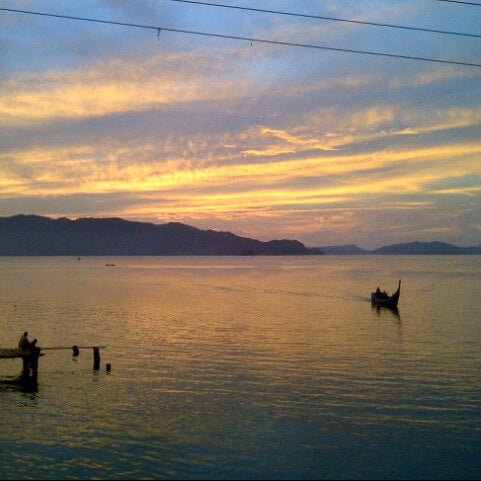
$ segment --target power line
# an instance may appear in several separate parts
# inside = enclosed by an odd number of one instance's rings
[[[462,1],[458,0],[436,0],[439,1],[451,3],[464,4],[466,5],[477,6],[481,7],[481,4],[473,2]]]
[[[288,16],[312,19],[324,20],[380,27],[392,28],[431,33],[468,37],[481,38],[481,35],[468,33],[442,30],[432,29],[391,24],[356,20],[307,14],[288,12],[276,10],[269,10],[250,7],[246,7],[231,5],[220,4],[202,1],[186,0],[171,0],[171,1],[205,6],[218,7],[263,13],[267,13]]]
[[[205,32],[181,29],[159,26],[137,24],[106,20],[46,13],[14,9],[2,8],[0,6],[0,11],[3,11],[56,18],[114,25],[128,27],[156,30],[158,34],[163,31],[202,36],[259,43],[284,46],[315,49],[320,50],[377,56],[410,60],[414,60],[462,66],[468,66],[481,68],[481,64],[424,57],[397,54],[332,47],[310,44],[306,44],[257,38]]]

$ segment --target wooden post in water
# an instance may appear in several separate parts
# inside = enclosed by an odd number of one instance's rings
[[[100,369],[100,351],[99,347],[93,347],[93,351],[94,361],[93,370],[97,371],[98,370]]]
[[[38,378],[38,366],[39,352],[37,351],[27,355],[22,356],[23,366],[22,372],[22,376],[23,380],[36,383]]]
[[[22,374],[22,378],[26,380],[27,379],[29,379],[30,375],[30,366],[29,359],[30,361],[30,356],[25,355],[23,356],[22,357],[23,365]]]
[[[36,353],[32,353],[30,357],[30,366],[32,371],[31,375],[31,378],[32,382],[36,383],[38,378],[38,364],[39,354],[38,352]]]

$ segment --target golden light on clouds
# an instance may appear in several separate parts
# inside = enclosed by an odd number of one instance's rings
[[[31,178],[4,174],[0,179],[3,197],[19,191],[27,195],[51,196],[81,193],[137,193],[141,199],[141,192],[148,194],[141,203],[146,211],[153,210],[159,215],[175,212],[179,215],[186,214],[192,217],[233,212],[271,211],[270,216],[278,216],[287,206],[289,210],[314,208],[320,210],[326,207],[349,203],[354,213],[356,204],[371,196],[389,196],[395,191],[397,195],[429,192],[426,187],[450,175],[462,175],[470,171],[470,159],[465,170],[459,162],[451,168],[446,158],[481,154],[481,145],[450,145],[443,148],[413,149],[401,152],[392,150],[368,154],[343,155],[323,153],[323,157],[314,157],[271,160],[252,163],[235,163],[226,165],[211,163],[200,168],[182,159],[169,159],[121,165],[122,157],[134,158],[139,155],[137,146],[131,152],[125,147],[97,158],[98,150],[94,145],[80,148],[22,151],[10,154],[8,159],[0,157],[0,162],[8,161],[19,166],[29,166]],[[426,202],[400,203],[389,205],[389,209],[410,209],[426,207]],[[477,192],[472,188],[433,189],[432,194],[461,192],[468,193]],[[161,146],[148,145],[147,154],[156,156]],[[379,206],[362,205],[363,211],[385,209],[387,204]],[[275,135],[296,143],[296,137],[275,131]],[[385,176],[382,170],[394,166],[394,175]],[[301,178],[309,180],[295,187],[296,180]],[[416,168],[416,164],[422,162],[425,166],[422,171]],[[310,146],[315,141],[298,143]],[[157,201],[156,208],[148,207]],[[260,137],[267,132],[261,129]]]
[[[6,213],[30,212],[55,216],[122,216],[133,219],[197,221],[199,226],[269,237],[288,235],[317,243],[315,235],[333,238],[361,234],[360,238],[372,243],[372,232],[394,237],[402,231],[440,233],[450,228],[453,236],[462,229],[444,225],[458,218],[474,240],[478,234],[479,201],[481,189],[481,113],[479,69],[360,57],[240,42],[190,38],[181,40],[176,35],[117,37],[114,31],[99,36],[100,26],[84,26],[77,31],[63,30],[61,36],[49,42],[31,41],[38,58],[13,35],[10,62],[0,81],[0,205]],[[261,36],[268,31],[285,39],[290,35],[328,41],[343,40],[350,30],[310,22],[308,28],[280,18],[263,31],[254,32],[259,25],[242,26]]]
[[[215,78],[210,82],[192,72],[198,68],[194,63],[200,61],[196,58],[184,59],[182,69],[186,75],[182,75],[177,71],[179,59],[160,56],[154,59],[148,59],[139,65],[138,59],[130,61],[109,61],[103,64],[97,64],[87,69],[69,71],[49,72],[39,75],[28,74],[9,79],[4,83],[0,103],[0,121],[5,125],[21,125],[58,118],[83,118],[150,109],[164,104],[213,101],[225,98],[242,97],[246,90],[236,78],[236,89],[232,88],[232,79],[226,79],[222,82]],[[251,84],[246,80],[246,88]]]

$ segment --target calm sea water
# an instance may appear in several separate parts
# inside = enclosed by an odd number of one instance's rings
[[[0,347],[14,347],[25,330],[44,347],[103,345],[100,370],[94,372],[92,349],[84,349],[76,359],[70,350],[48,350],[40,360],[38,389],[33,390],[7,383],[21,372],[21,360],[0,360],[0,478],[5,479],[480,479],[481,469],[481,256],[317,256],[313,257],[172,257],[0,258]],[[391,292],[396,289],[399,277],[403,279],[398,312],[370,307],[370,292],[378,286]]]

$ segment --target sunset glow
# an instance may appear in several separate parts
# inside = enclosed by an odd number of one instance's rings
[[[353,244],[369,249],[396,242],[440,240],[466,246],[481,244],[481,68],[322,51],[192,36],[162,31],[160,35],[147,31],[0,11],[1,78],[0,83],[0,215],[35,214],[56,217],[114,217],[158,223],[174,220],[202,228],[219,229],[264,240],[293,237],[310,246]],[[93,2],[81,8],[72,2],[22,1],[21,9],[195,30],[228,32],[234,35],[369,50],[471,62],[479,61],[480,38],[455,38],[419,32],[393,33],[387,29],[344,25],[334,30],[332,23],[172,2]],[[252,7],[368,19],[379,22],[415,25],[476,33],[478,26],[467,6],[437,5],[434,11],[427,2],[390,2],[374,9],[366,2],[322,4],[311,2],[248,2]],[[3,7],[18,8],[17,1]]]

